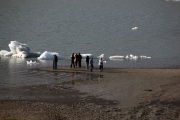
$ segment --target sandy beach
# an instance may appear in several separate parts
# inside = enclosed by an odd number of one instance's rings
[[[84,68],[86,67],[78,68],[70,68],[66,66],[61,66],[56,70],[52,70],[52,67],[41,68],[37,68],[38,71],[42,71],[51,72],[57,75],[63,72],[69,72],[73,75],[71,80],[59,82],[59,84],[51,84],[27,86],[10,88],[9,89],[1,87],[0,90],[0,95],[2,96],[9,92],[14,96],[13,99],[7,97],[0,100],[0,120],[137,120],[176,120],[180,119],[180,69],[130,69],[110,68],[106,68],[101,73],[96,67],[92,73]]]

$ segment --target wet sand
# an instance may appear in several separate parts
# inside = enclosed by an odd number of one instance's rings
[[[16,87],[8,89],[4,88],[0,88],[0,95],[2,96],[6,94],[6,92],[10,92],[14,97],[6,97],[0,100],[0,119],[5,120],[67,120],[102,120],[117,120],[136,119],[145,120],[143,119],[163,120],[170,119],[175,120],[180,119],[180,69],[125,69],[105,68],[103,72],[100,72],[97,68],[92,72],[86,70],[85,67],[79,68],[71,68],[64,66],[65,67],[60,66],[57,70],[52,70],[52,67],[41,68],[37,68],[38,71],[42,71],[51,72],[58,74],[62,72],[68,72],[73,73],[72,79],[68,81],[59,82],[59,84],[51,84]]]

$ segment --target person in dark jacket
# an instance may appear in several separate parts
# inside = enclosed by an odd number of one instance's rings
[[[57,69],[57,65],[58,59],[57,55],[54,55],[53,58],[53,68],[54,70]]]
[[[80,68],[81,66],[81,61],[82,57],[80,53],[78,53],[77,57],[77,61]]]
[[[86,67],[88,71],[89,68],[89,56],[86,56]]]
[[[75,69],[74,58],[74,53],[72,53],[71,59],[71,63],[70,67],[72,68],[72,65]]]

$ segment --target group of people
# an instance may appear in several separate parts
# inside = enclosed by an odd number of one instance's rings
[[[92,57],[89,61],[89,56],[87,56],[86,59],[86,67],[88,71],[89,67],[89,62],[90,64],[91,69],[90,69],[92,73],[92,71],[94,66],[93,65],[94,62]],[[100,58],[98,63],[99,67],[99,71],[103,71],[103,60],[104,59]]]
[[[81,63],[82,57],[80,53],[77,54],[76,52],[76,54],[72,53],[71,59],[71,63],[70,67],[72,68],[72,67],[76,68],[74,67],[81,67]]]
[[[71,63],[70,67],[72,68],[72,67],[76,68],[74,67],[81,67],[81,63],[82,57],[80,53],[77,54],[76,52],[76,54],[72,53],[71,58]],[[90,71],[92,72],[94,67],[93,63],[94,65],[93,57],[90,58],[89,56],[86,56],[86,69],[89,70],[89,64],[90,66]],[[58,59],[57,55],[54,55],[53,58],[53,68],[54,70],[57,69],[57,65]],[[98,63],[99,67],[99,71],[103,71],[103,60],[104,59],[100,58]]]

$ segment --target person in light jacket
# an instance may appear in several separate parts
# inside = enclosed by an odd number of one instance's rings
[[[103,61],[101,57],[99,60],[98,66],[99,64],[99,71],[103,71]]]

